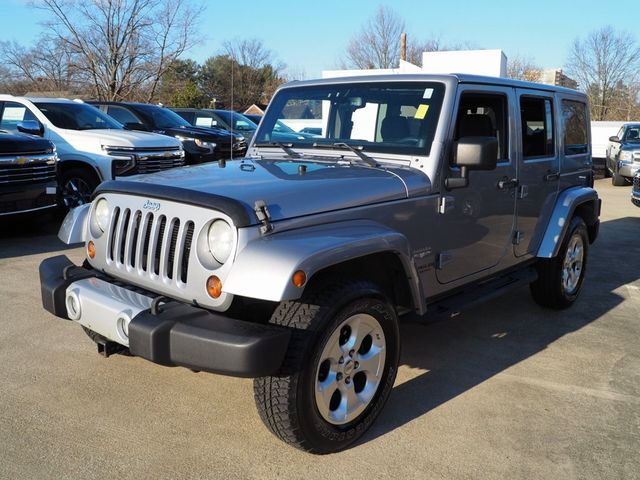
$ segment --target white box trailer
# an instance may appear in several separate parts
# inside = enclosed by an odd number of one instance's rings
[[[627,122],[621,120],[619,121],[591,121],[591,128],[592,157],[595,159],[600,159],[604,160],[606,157],[606,151],[609,140],[609,137],[616,135],[623,124]]]

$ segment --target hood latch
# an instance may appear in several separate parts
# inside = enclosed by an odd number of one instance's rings
[[[258,220],[262,225],[260,229],[261,234],[264,235],[269,233],[273,230],[273,226],[270,221],[271,217],[266,204],[263,200],[257,200],[254,205],[254,210],[256,214]]]

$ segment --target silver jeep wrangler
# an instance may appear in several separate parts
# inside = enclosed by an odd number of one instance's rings
[[[92,203],[71,211],[59,231],[65,243],[84,242],[87,258],[82,266],[74,266],[64,255],[47,259],[40,266],[43,306],[54,315],[79,323],[105,356],[123,349],[158,364],[253,378],[256,405],[263,421],[276,436],[294,446],[315,453],[339,452],[357,439],[374,423],[393,387],[400,355],[399,320],[409,311],[421,316],[448,316],[514,288],[529,284],[535,302],[551,308],[566,308],[577,300],[585,274],[589,247],[598,234],[600,201],[593,187],[588,104],[584,94],[567,89],[503,79],[458,75],[398,75],[297,82],[284,86],[276,93],[244,159],[170,170],[125,181],[104,182],[97,190]],[[295,130],[322,132],[280,135],[282,124]]]

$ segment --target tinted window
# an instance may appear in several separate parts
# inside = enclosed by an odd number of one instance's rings
[[[269,110],[260,123],[258,143],[278,141],[284,133],[280,131],[282,123],[297,132],[304,129],[314,129],[318,134],[291,135],[287,141],[295,145],[312,147],[345,143],[371,152],[425,155],[429,154],[438,120],[444,94],[444,84],[432,82],[386,82],[378,83],[304,86],[281,91],[273,100]]]
[[[464,93],[461,97],[456,126],[455,140],[465,137],[487,136],[494,137],[498,140],[498,159],[508,159],[507,115],[507,100],[504,95],[490,94]]]
[[[565,155],[584,154],[588,152],[588,130],[586,108],[585,104],[577,101],[563,100],[562,105],[564,124],[564,151]]]
[[[122,129],[122,125],[104,113],[92,106],[83,103],[73,102],[37,102],[35,104],[51,123],[60,128],[74,130],[105,129]]]
[[[522,149],[524,158],[553,156],[555,153],[554,143],[553,110],[552,103],[550,99],[532,97],[521,97],[520,101],[521,117],[522,139]]]
[[[2,116],[0,119],[0,129],[11,131],[17,131],[17,124],[23,121],[30,120],[37,121],[37,119],[29,109],[23,105],[15,102],[5,102],[2,112]]]
[[[151,124],[151,128],[158,129],[176,128],[181,126],[190,127],[190,123],[176,113],[166,108],[153,105],[136,105],[136,109],[141,111],[145,115],[146,115]]]
[[[108,115],[112,117],[122,124],[133,123],[141,123],[139,118],[127,109],[123,107],[114,105],[107,105],[107,111]]]

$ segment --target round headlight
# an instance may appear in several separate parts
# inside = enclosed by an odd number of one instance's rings
[[[214,258],[218,263],[223,264],[228,260],[232,252],[233,242],[233,233],[229,224],[223,220],[216,220],[211,225],[208,232],[208,243],[209,249]]]
[[[106,199],[102,198],[96,204],[94,212],[96,225],[97,225],[101,232],[105,232],[108,226],[109,221],[110,211],[108,203]]]

